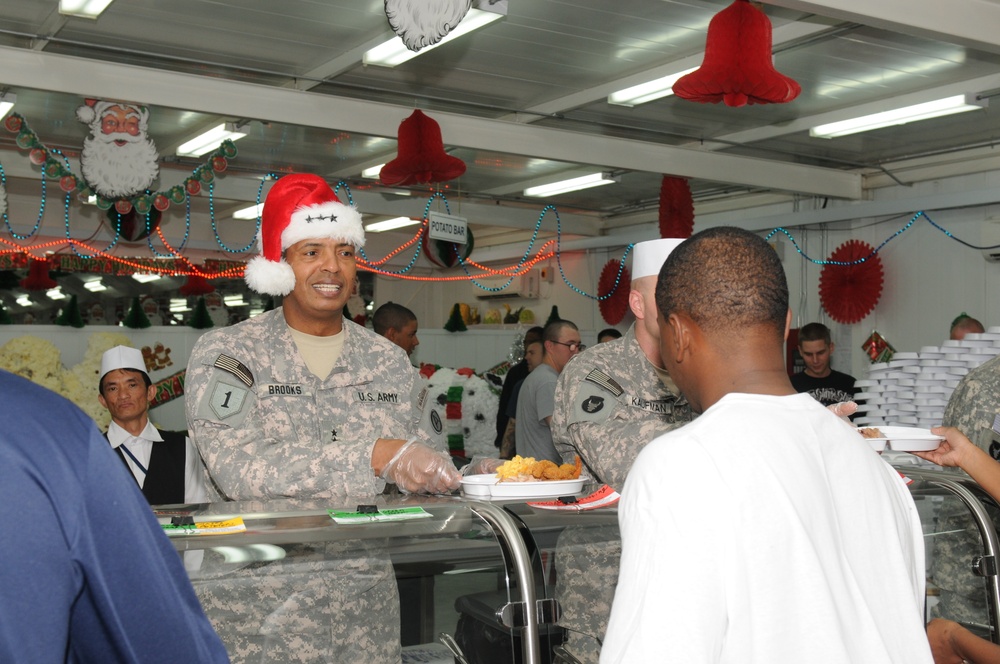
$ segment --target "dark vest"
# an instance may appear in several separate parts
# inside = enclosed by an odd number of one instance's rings
[[[184,503],[185,492],[186,432],[159,430],[163,441],[153,443],[146,476],[141,490],[150,505],[171,504]],[[120,447],[115,447],[115,451],[132,477],[125,456]]]

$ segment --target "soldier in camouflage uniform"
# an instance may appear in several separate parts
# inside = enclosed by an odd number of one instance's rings
[[[569,362],[558,379],[552,423],[553,440],[564,461],[572,462],[578,454],[594,480],[621,489],[634,459],[645,445],[658,436],[691,420],[691,409],[661,364],[654,294],[659,269],[679,240],[661,239],[636,244],[633,255],[633,273],[630,306],[637,319],[622,338],[589,348]],[[561,533],[556,545],[557,597],[562,611],[560,624],[568,628],[565,649],[584,664],[596,664],[606,628],[617,578],[621,549],[617,525],[599,528],[569,527]]]
[[[393,343],[343,318],[343,309],[356,283],[355,250],[365,242],[358,211],[341,203],[322,177],[292,174],[279,180],[268,194],[262,216],[261,254],[248,263],[245,280],[256,292],[285,297],[281,307],[240,324],[207,333],[194,345],[186,376],[188,426],[220,495],[228,500],[288,497],[338,500],[331,507],[350,505],[349,497],[372,498],[389,481],[411,492],[444,493],[458,487],[460,477],[447,455],[411,438],[414,420],[410,396],[415,376],[404,352]],[[389,556],[374,543],[290,545],[280,560],[237,567],[209,556],[193,580],[200,598],[235,662],[399,662],[399,596]]]
[[[552,419],[553,441],[564,460],[571,462],[578,454],[594,479],[620,489],[632,463],[641,448],[658,435],[691,420],[690,408],[662,366],[659,354],[655,304],[653,294],[660,266],[680,239],[661,239],[636,244],[633,254],[633,273],[630,306],[637,319],[622,338],[592,347],[567,364],[558,380],[555,397],[556,404]]]
[[[935,614],[967,624],[988,624],[985,579],[974,574],[970,565],[973,558],[982,554],[982,538],[966,508],[956,500],[950,500],[941,506],[938,515],[940,534],[932,538],[930,579],[940,590],[940,599],[934,610]],[[992,428],[995,416],[1000,412],[1000,357],[995,357],[969,372],[951,395],[943,416],[943,425],[957,428],[974,444],[986,452],[994,459],[1000,460],[1000,445]]]

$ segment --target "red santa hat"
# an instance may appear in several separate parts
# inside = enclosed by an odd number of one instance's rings
[[[261,254],[248,262],[245,272],[245,280],[249,287],[258,293],[275,296],[285,296],[293,290],[295,283],[294,272],[283,256],[284,250],[296,243],[306,239],[325,238],[343,241],[359,248],[364,245],[365,238],[360,214],[354,207],[342,204],[324,178],[310,174],[291,174],[283,177],[276,182],[267,195],[261,217],[261,232],[259,242]]]
[[[146,107],[121,101],[88,99],[76,109],[76,115],[78,120],[85,125],[90,125],[104,116],[110,108],[117,106],[133,112],[139,116],[141,131],[146,132],[148,122],[149,112]]]

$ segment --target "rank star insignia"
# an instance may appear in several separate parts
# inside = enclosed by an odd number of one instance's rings
[[[598,412],[604,407],[604,398],[597,396],[589,396],[581,405],[581,407],[584,412],[591,414]]]
[[[337,440],[337,432],[334,428],[331,431],[331,442],[336,442]]]

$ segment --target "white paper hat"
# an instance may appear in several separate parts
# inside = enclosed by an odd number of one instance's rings
[[[148,375],[144,360],[141,351],[135,348],[119,345],[105,352],[102,357],[100,376],[99,383],[108,372],[118,369],[132,369],[140,371]]]
[[[648,276],[658,276],[664,262],[670,254],[686,238],[662,238],[653,240],[636,243],[633,249],[633,257],[631,279],[636,279]]]

